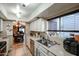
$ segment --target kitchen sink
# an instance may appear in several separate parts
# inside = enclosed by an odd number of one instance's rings
[[[49,48],[52,46],[57,45],[61,45],[56,42],[54,40],[53,42],[49,40],[43,39],[39,39],[41,40],[37,40],[38,42],[44,45]]]

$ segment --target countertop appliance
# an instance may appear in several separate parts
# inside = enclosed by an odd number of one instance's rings
[[[76,42],[74,38],[66,38],[63,42],[63,46],[66,51],[72,54],[79,56],[79,50],[78,52],[79,48],[79,43],[77,41]]]

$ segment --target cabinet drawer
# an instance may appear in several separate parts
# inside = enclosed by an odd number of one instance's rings
[[[40,56],[46,56],[48,55],[41,50],[40,52]]]
[[[44,47],[40,46],[39,45],[40,50],[41,50],[45,53],[47,54],[47,51]]]
[[[40,49],[38,47],[37,50],[37,56],[47,56],[47,53],[46,53]]]
[[[50,52],[48,52],[48,56],[55,56]]]

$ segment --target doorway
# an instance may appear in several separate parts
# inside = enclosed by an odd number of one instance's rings
[[[24,22],[20,21],[16,21],[15,23],[14,21],[13,30],[13,35],[14,41],[13,39],[14,43],[23,43],[24,41],[25,29],[25,27]]]

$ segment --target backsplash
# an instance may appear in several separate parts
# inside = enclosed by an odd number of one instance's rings
[[[6,35],[6,31],[4,34],[4,32],[0,32],[0,38],[8,36]]]
[[[7,31],[8,29],[7,30],[8,27],[6,26],[10,25],[11,32],[13,31],[12,28],[13,28],[12,24],[13,26],[13,21],[3,21],[3,30],[4,31],[0,32],[0,39],[2,37],[6,37],[7,35]],[[11,34],[12,36],[12,33],[10,33]],[[9,30],[9,32],[10,32],[10,31]]]

